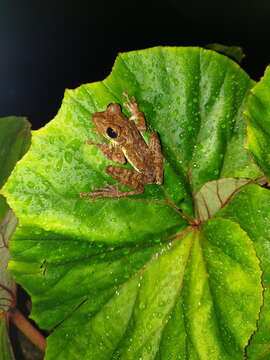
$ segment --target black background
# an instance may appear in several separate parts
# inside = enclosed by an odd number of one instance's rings
[[[196,45],[203,46],[209,43],[216,42],[228,45],[241,45],[247,56],[242,65],[255,81],[262,76],[266,66],[270,63],[270,0],[260,1],[201,1],[189,0],[185,1],[169,0],[161,2],[155,1],[112,1],[98,0],[94,2],[90,0],[65,1],[25,0],[0,0],[0,116],[17,115],[27,116],[36,130],[55,116],[60,106],[65,88],[74,88],[84,83],[102,80],[108,75],[118,52],[144,48],[159,45],[172,45],[181,46]]]

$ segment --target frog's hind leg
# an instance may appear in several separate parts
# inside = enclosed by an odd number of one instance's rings
[[[153,158],[154,162],[156,178],[156,183],[159,184],[163,184],[163,156],[162,154],[160,141],[157,134],[153,131],[150,134],[151,139],[150,137],[149,147],[152,153]]]
[[[143,193],[144,191],[143,183],[144,177],[143,175],[134,170],[120,167],[111,165],[110,165],[106,167],[106,173],[116,180],[121,184],[125,186],[133,188],[135,190],[125,191],[123,192],[118,190],[118,184],[114,185],[114,189],[113,190],[109,196],[114,197],[114,196],[119,197],[127,196],[132,195],[137,195]]]
[[[92,198],[88,200],[91,202],[94,198],[103,197],[122,197],[136,195],[143,193],[144,189],[142,185],[141,185],[136,189],[124,192],[120,191],[117,184],[113,185],[108,185],[102,188],[93,188],[94,192],[83,194],[82,193],[80,197],[89,196]]]
[[[100,197],[120,197],[136,195],[140,194],[144,192],[143,180],[145,180],[143,175],[131,169],[123,168],[111,165],[106,167],[106,173],[123,185],[133,188],[135,190],[125,191],[120,191],[117,184],[113,185],[107,185],[102,188],[93,188],[94,192],[84,193],[80,194],[81,197],[89,196],[93,199],[88,200],[91,201],[95,198]]]

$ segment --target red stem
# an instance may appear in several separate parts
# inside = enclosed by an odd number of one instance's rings
[[[10,318],[16,326],[25,336],[29,338],[31,342],[37,346],[42,352],[45,352],[46,344],[46,340],[44,336],[27,320],[19,310],[15,308],[16,309],[12,309],[9,313]]]

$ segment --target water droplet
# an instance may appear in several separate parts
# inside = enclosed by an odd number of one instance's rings
[[[58,160],[58,162],[56,163],[56,167],[55,167],[57,172],[60,172],[62,168],[63,163],[63,159],[62,159]]]
[[[32,182],[31,181],[27,182],[27,184],[30,188],[34,188],[35,186],[36,185]]]
[[[159,312],[154,312],[153,315],[153,317],[159,318],[159,319],[163,317],[163,314]]]
[[[66,162],[71,163],[73,158],[72,153],[68,152],[65,152],[64,157],[66,161]]]
[[[146,308],[146,304],[144,303],[140,303],[139,306],[140,311],[141,310],[145,310]]]

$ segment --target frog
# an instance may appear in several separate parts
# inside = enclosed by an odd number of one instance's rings
[[[141,132],[147,130],[146,120],[143,112],[141,112],[134,96],[129,96],[126,92],[124,95],[127,100],[124,105],[132,115],[128,118],[123,112],[120,103],[110,103],[104,111],[94,113],[92,116],[95,131],[101,140],[101,143],[86,140],[86,144],[98,147],[108,159],[121,164],[130,163],[133,169],[113,165],[109,165],[105,168],[105,172],[112,178],[118,182],[114,185],[106,184],[101,188],[94,188],[92,192],[84,193],[79,194],[82,197],[90,197],[89,201],[102,197],[113,197],[117,198],[142,194],[144,191],[144,185],[149,184],[163,184],[163,157],[159,137],[155,131],[151,130],[148,144],[144,139]],[[118,183],[132,189],[128,191],[119,191]],[[104,141],[105,137],[110,143]]]

